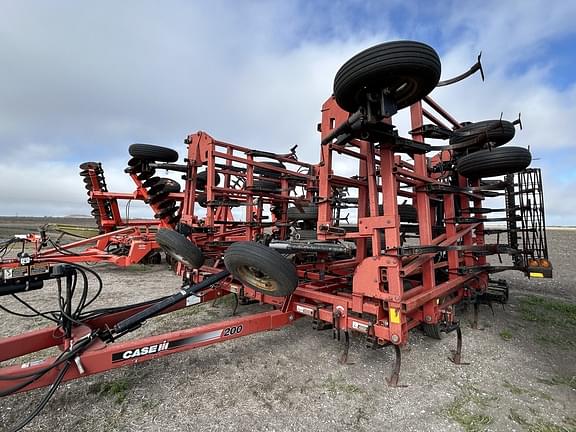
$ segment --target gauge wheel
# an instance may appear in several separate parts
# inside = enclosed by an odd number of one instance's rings
[[[129,148],[129,153],[134,159],[141,160],[151,161],[172,162],[176,162],[179,157],[177,152],[173,149],[155,145],[147,144],[132,144]]]
[[[200,248],[199,248],[186,237],[176,231],[168,229],[159,229],[156,235],[156,241],[166,254],[170,256],[174,259],[182,263],[186,266],[195,269],[201,267],[204,262],[204,256]]]
[[[515,173],[524,170],[530,165],[532,158],[529,150],[521,147],[510,147],[506,146],[488,150],[482,150],[472,153],[457,160],[456,165],[456,171],[461,175],[468,178],[478,178],[498,176],[502,175]]]
[[[441,72],[441,64],[438,55],[434,49],[423,43],[411,41],[394,41],[377,45],[360,52],[345,63],[338,71],[334,80],[334,94],[337,104],[346,111],[353,113],[367,100],[368,93],[386,91],[395,102],[397,110],[411,105],[428,95],[438,84]]]
[[[515,135],[515,130],[514,126],[511,122],[504,120],[486,120],[467,124],[460,128],[453,131],[450,141],[450,145],[459,145],[459,147],[472,147],[481,146],[489,142],[493,143],[494,146],[499,146],[507,143],[513,139]]]
[[[278,297],[283,297],[291,295],[298,285],[298,279],[296,269],[292,262],[288,260],[275,250],[256,242],[235,242],[227,249],[224,255],[224,262],[227,268],[234,277],[245,285],[263,294]]]

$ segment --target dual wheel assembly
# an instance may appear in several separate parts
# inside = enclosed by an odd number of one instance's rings
[[[275,250],[257,242],[242,241],[234,243],[224,252],[224,262],[227,269],[235,278],[251,288],[263,294],[278,297],[289,296],[296,288],[298,284],[298,278],[294,264]],[[185,236],[173,230],[161,229],[156,233],[156,240],[165,253],[177,261],[192,269],[199,269],[203,264],[205,259],[201,249],[192,242]]]

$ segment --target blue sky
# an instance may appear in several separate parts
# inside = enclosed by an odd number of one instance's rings
[[[0,0],[0,185],[0,215],[51,215],[84,214],[89,212],[77,167],[84,160],[102,161],[111,189],[130,192],[132,184],[123,171],[130,143],[147,142],[172,147],[184,153],[183,139],[188,133],[203,129],[217,138],[250,147],[282,151],[298,143],[301,158],[315,163],[319,157],[318,135],[315,129],[321,104],[331,93],[334,73],[351,55],[376,43],[396,39],[412,39],[429,43],[439,52],[443,66],[442,79],[449,78],[468,68],[482,50],[486,83],[476,76],[456,86],[434,90],[432,96],[461,121],[476,121],[500,117],[514,119],[521,111],[525,130],[518,132],[513,145],[529,147],[544,173],[548,223],[576,226],[576,143],[571,136],[576,112],[576,1],[438,1],[305,1],[101,1],[97,2]],[[402,133],[407,124],[404,112],[395,119]]]

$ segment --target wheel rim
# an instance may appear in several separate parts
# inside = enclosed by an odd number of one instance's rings
[[[380,86],[368,87],[367,92],[370,93],[374,92],[377,93],[384,91],[390,95],[401,108],[405,105],[407,100],[411,101],[420,90],[420,85],[418,81],[411,77],[407,76],[403,76],[401,77],[395,77],[388,82],[386,86]],[[361,102],[362,97],[357,97],[357,101]]]
[[[269,292],[276,292],[279,288],[278,283],[265,273],[261,272],[258,268],[251,266],[239,266],[236,270],[237,277],[245,283],[250,286],[258,290]]]

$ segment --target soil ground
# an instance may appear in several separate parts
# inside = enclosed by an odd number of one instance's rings
[[[570,250],[576,242],[576,231],[548,231],[550,256],[554,266],[554,280],[529,280],[519,273],[507,272],[497,275],[510,282],[511,297],[508,305],[481,308],[480,330],[471,329],[472,310],[463,313],[464,359],[469,365],[456,366],[446,359],[455,345],[455,333],[440,340],[431,339],[414,330],[403,356],[401,380],[408,387],[388,388],[385,381],[392,367],[392,349],[369,350],[360,336],[353,337],[348,366],[338,364],[343,344],[333,340],[331,330],[320,332],[312,330],[310,319],[304,318],[288,327],[174,355],[63,384],[43,411],[25,430],[38,431],[360,431],[393,429],[399,431],[576,431],[576,266]],[[173,293],[180,285],[179,279],[164,265],[119,268],[108,265],[91,266],[103,277],[105,288],[95,307],[130,303]],[[232,300],[224,297],[217,302],[185,309],[150,321],[132,337],[155,334],[230,317]],[[46,389],[0,398],[0,430],[8,430],[44,393]],[[38,327],[43,322],[33,319],[23,319],[1,312],[0,338]],[[26,299],[41,309],[55,304],[55,289],[51,284],[42,290],[27,293]],[[258,305],[240,307],[241,315],[263,309]],[[0,298],[0,304],[17,309],[18,305],[10,298]]]

